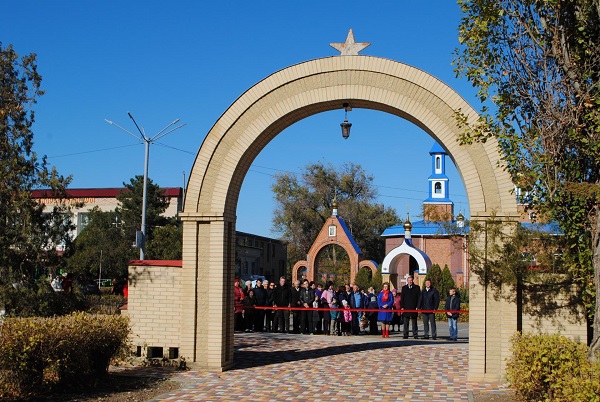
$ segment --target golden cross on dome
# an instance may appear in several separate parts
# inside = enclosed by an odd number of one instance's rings
[[[347,36],[345,43],[330,43],[330,47],[331,46],[336,49],[340,52],[342,56],[347,55],[356,55],[365,48],[371,44],[368,42],[361,42],[357,43],[355,41],[352,29],[350,29]]]

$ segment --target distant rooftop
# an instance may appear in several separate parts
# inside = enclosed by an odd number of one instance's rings
[[[127,188],[121,187],[123,188],[92,188],[66,189],[65,191],[68,198],[80,198],[84,197],[105,198],[114,198],[122,192],[128,191]],[[33,198],[56,198],[56,196],[51,189],[41,189],[39,190],[32,190],[31,193]],[[171,187],[167,188],[162,188],[164,197],[178,197],[183,195],[183,189],[179,187]]]

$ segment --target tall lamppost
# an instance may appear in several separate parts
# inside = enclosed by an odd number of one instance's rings
[[[126,112],[135,125],[141,136],[138,136],[110,120],[104,119],[110,124],[116,126],[145,144],[144,172],[142,216],[141,229],[140,237],[136,234],[136,245],[140,250],[140,260],[144,260],[145,256],[146,224],[147,192],[148,175],[149,153],[150,144],[159,139],[186,125],[183,124],[166,131],[172,126],[179,122],[179,118],[173,121],[152,137],[148,137],[146,136],[143,128],[140,128],[130,112]]]

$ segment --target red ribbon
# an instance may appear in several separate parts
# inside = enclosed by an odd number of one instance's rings
[[[362,308],[358,309],[330,308],[316,308],[294,307],[283,307],[261,306],[244,306],[244,309],[251,309],[251,308],[263,310],[281,310],[300,311],[304,310],[315,311],[342,311],[349,310],[352,312],[369,312],[400,313],[455,313],[464,314],[469,313],[469,310],[430,310],[404,309],[400,310],[394,309],[374,309]]]

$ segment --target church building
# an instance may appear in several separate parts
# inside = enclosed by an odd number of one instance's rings
[[[467,238],[467,231],[464,225],[464,217],[460,211],[458,215],[454,217],[454,203],[450,198],[449,181],[446,171],[446,151],[436,142],[430,150],[432,172],[428,179],[429,197],[423,201],[423,219],[411,223],[409,217],[404,224],[386,228],[382,235],[385,239],[386,255],[390,254],[394,249],[398,258],[394,258],[389,267],[384,263],[382,267],[382,273],[389,273],[389,279],[393,287],[401,287],[405,281],[407,276],[426,272],[420,259],[421,254],[426,257],[422,261],[430,260],[430,264],[438,264],[442,270],[447,264],[457,286],[462,287],[468,285]],[[407,247],[408,252],[401,250],[400,246]]]

